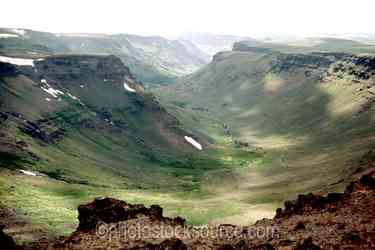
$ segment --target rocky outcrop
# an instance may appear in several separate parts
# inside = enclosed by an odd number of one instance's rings
[[[368,81],[375,76],[375,58],[370,56],[347,56],[333,65],[328,73],[328,76],[335,77],[340,79],[345,78],[352,78],[352,82]]]
[[[349,195],[354,192],[362,192],[375,190],[375,171],[373,172],[369,172],[371,173],[362,176],[358,181],[354,181],[350,183],[350,184],[347,188],[345,194],[348,195]]]
[[[299,54],[290,54],[278,53],[272,67],[271,71],[275,73],[288,72],[297,69],[304,68],[312,70],[318,70],[322,72],[328,69],[329,66],[336,61],[341,59],[347,56],[346,54],[336,53],[321,53]]]
[[[61,128],[57,128],[55,131],[48,133],[42,129],[39,125],[35,123],[30,121],[26,121],[23,125],[18,128],[24,133],[28,135],[45,143],[50,144],[57,142],[63,138],[66,131],[65,129]]]
[[[1,226],[0,229],[0,247],[1,249],[12,250],[17,250],[16,245],[12,237],[3,232],[3,226]]]
[[[154,244],[150,243],[143,246],[136,247],[131,249],[132,250],[185,250],[189,249],[187,247],[181,240],[172,238],[174,239],[169,239],[165,240],[159,244]]]
[[[310,193],[306,195],[299,195],[297,200],[293,201],[286,201],[283,209],[279,208],[276,212],[276,218],[286,218],[293,215],[300,215],[314,210],[333,209],[337,204],[343,198],[343,194],[337,193],[331,193],[326,197]]]
[[[123,81],[125,76],[131,76],[129,69],[122,63],[120,59],[114,56],[99,56],[77,55],[63,55],[61,56],[51,56],[39,61],[35,61],[35,66],[38,72],[42,73],[44,77],[68,83],[76,80],[84,76],[90,76],[90,75],[98,77],[102,79],[110,79],[114,81]]]
[[[79,223],[78,230],[88,230],[95,229],[98,224],[103,222],[108,224],[109,223],[113,223],[135,219],[140,217],[145,216],[149,218],[153,221],[165,222],[172,225],[177,225],[184,226],[185,220],[179,217],[171,218],[163,217],[163,211],[161,207],[157,205],[153,205],[149,208],[147,208],[143,205],[135,205],[129,204],[124,201],[118,200],[111,198],[97,198],[92,202],[88,204],[79,206],[78,209],[79,217],[78,215]]]
[[[0,62],[0,77],[15,76],[19,73],[18,69],[12,64]]]

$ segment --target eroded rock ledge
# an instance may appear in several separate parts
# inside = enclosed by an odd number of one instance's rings
[[[184,226],[185,220],[179,217],[173,218],[163,217],[163,211],[161,207],[157,205],[153,205],[149,208],[147,208],[141,204],[133,205],[120,200],[104,197],[106,198],[97,198],[92,202],[88,204],[79,206],[78,209],[79,216],[78,217],[79,221],[79,225],[77,230],[91,230],[96,228],[99,223],[113,223],[146,217],[153,221],[166,223],[175,226]]]

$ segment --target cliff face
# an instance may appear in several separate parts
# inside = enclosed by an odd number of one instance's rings
[[[343,59],[339,61],[334,63],[331,67],[327,75],[329,77],[335,77],[341,79],[349,79],[356,83],[362,82],[366,82],[372,85],[374,84],[373,79],[375,75],[375,58],[367,56],[356,56],[346,55]]]
[[[316,194],[300,195],[297,200],[285,202],[285,209],[278,209],[274,219],[264,219],[257,222],[253,226],[240,227],[232,225],[222,225],[215,227],[189,227],[184,224],[184,220],[178,217],[174,219],[163,217],[161,207],[154,205],[148,208],[141,205],[132,205],[125,202],[109,198],[100,198],[88,204],[79,206],[79,226],[73,234],[56,242],[42,245],[40,249],[109,249],[252,249],[292,249],[296,250],[309,249],[375,249],[375,230],[374,226],[375,218],[375,171],[370,171],[349,185],[344,193],[334,193],[322,196]]]
[[[80,77],[84,78],[90,75],[93,75],[98,78],[103,78],[110,77],[114,80],[124,80],[124,77],[130,77],[134,79],[128,68],[124,66],[120,59],[114,56],[97,56],[75,55],[52,56],[35,62],[36,67],[36,71],[45,76],[49,76],[58,80],[75,80]]]

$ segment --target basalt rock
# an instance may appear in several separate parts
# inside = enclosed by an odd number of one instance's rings
[[[138,218],[144,216],[148,217],[155,221],[161,221],[169,223],[173,225],[184,225],[185,220],[179,217],[171,218],[163,217],[163,211],[161,207],[157,205],[153,205],[149,208],[147,208],[143,205],[140,204],[134,205],[129,204],[124,201],[119,200],[111,198],[97,198],[92,202],[85,205],[80,205],[78,208],[79,217],[78,215],[79,223],[78,230],[88,230],[95,229],[99,222],[110,223],[114,223]]]
[[[0,62],[0,77],[3,76],[15,76],[19,74],[17,67],[12,64]]]
[[[323,250],[320,247],[314,244],[312,238],[310,237],[305,240],[304,240],[296,246],[293,250]]]
[[[6,250],[17,250],[16,245],[12,237],[3,232],[4,227],[2,226],[0,226],[0,248]]]
[[[60,140],[64,137],[66,130],[62,128],[58,128],[54,131],[49,133],[43,130],[41,126],[31,121],[27,121],[27,122],[18,128],[24,133],[47,144],[51,144],[56,142]]]
[[[189,249],[187,247],[181,240],[177,239],[168,239],[159,244],[147,244],[144,246],[132,248],[131,250],[185,250]]]
[[[296,201],[286,201],[284,204],[284,209],[279,208],[276,210],[276,214],[275,218],[277,219],[282,218],[286,218],[295,215],[301,215],[305,213],[308,213],[312,211],[322,210],[326,209],[330,211],[335,211],[337,206],[339,202],[343,201],[345,199],[345,195],[340,193],[331,193],[326,196],[322,196],[310,193],[306,195],[299,195]],[[358,181],[354,183],[351,185],[357,185]],[[364,176],[365,179],[369,178]]]

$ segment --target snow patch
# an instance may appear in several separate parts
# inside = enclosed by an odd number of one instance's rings
[[[41,83],[48,84],[46,80],[45,79],[41,79]]]
[[[0,38],[11,38],[18,37],[18,35],[16,34],[0,34]]]
[[[33,172],[25,170],[19,170],[20,172],[26,175],[33,176],[37,176],[37,174]]]
[[[34,61],[35,60],[31,59],[15,58],[3,56],[0,56],[0,62],[8,63],[20,66],[34,66]]]
[[[52,100],[49,98],[44,99],[49,102]]]
[[[69,93],[66,94],[72,99],[77,101],[83,106],[85,106],[85,104],[77,97]]]
[[[199,150],[202,150],[203,148],[201,144],[199,143],[194,139],[188,136],[184,136],[184,139],[188,142],[193,146]]]
[[[22,29],[12,29],[13,32],[18,34],[22,36],[24,36],[26,33],[26,31]]]
[[[135,93],[136,91],[136,90],[132,88],[126,83],[124,83],[124,87],[127,91]]]
[[[80,85],[80,88],[84,88],[85,86],[84,85]]]
[[[78,100],[80,99],[75,96],[69,93],[67,93],[68,96],[74,100]]]
[[[41,87],[42,90],[51,95],[55,98],[58,98],[58,95],[64,95],[64,92],[63,92],[59,90],[57,90],[49,86],[47,88],[43,87]]]

